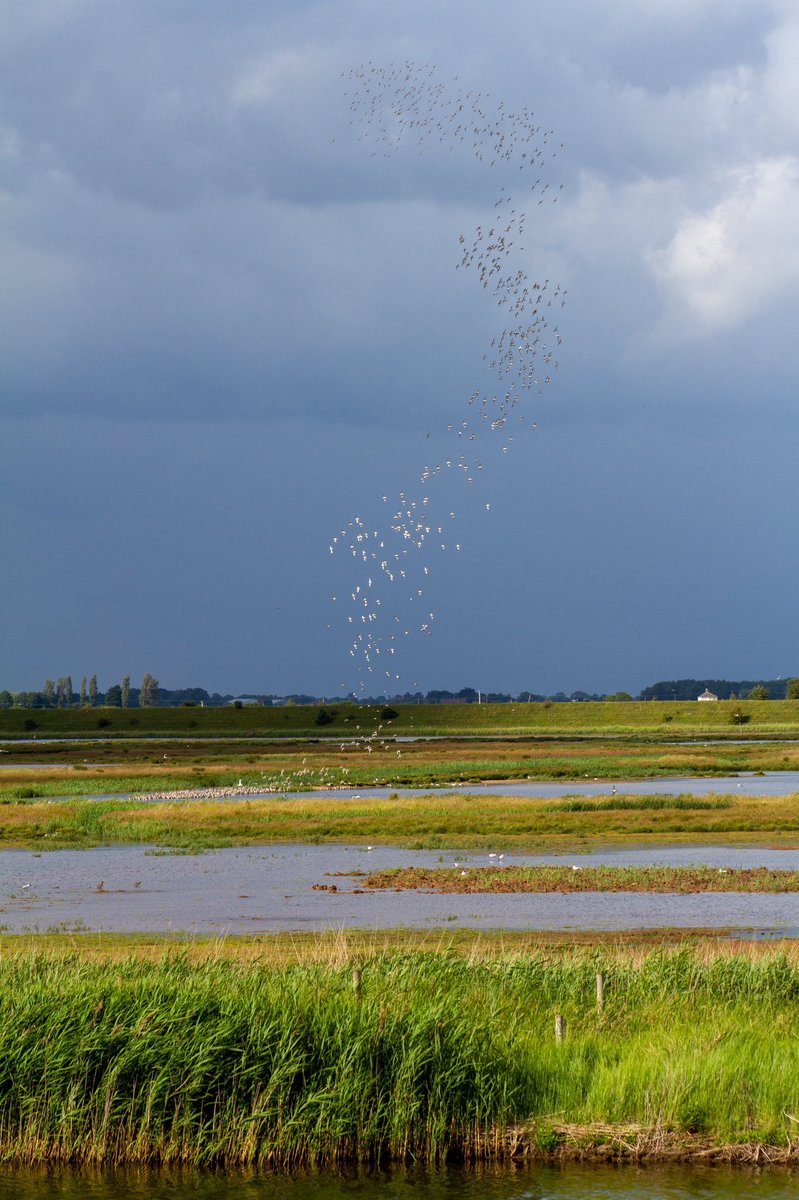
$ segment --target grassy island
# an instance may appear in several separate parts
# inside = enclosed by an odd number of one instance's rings
[[[763,843],[773,846],[795,846],[799,840],[799,805],[796,797],[752,797],[738,792],[733,796],[696,797],[619,795],[597,800],[552,800],[482,795],[402,797],[394,795],[381,799],[342,799],[331,793],[308,799],[238,797],[146,803],[139,800],[19,800],[0,805],[0,848],[29,848],[37,851],[119,844],[154,844],[196,851],[227,846],[293,842],[391,843],[412,848],[581,852],[603,845]]]
[[[373,890],[418,890],[447,894],[572,893],[587,892],[643,892],[667,894],[718,892],[786,893],[799,891],[799,871],[773,870],[768,868],[724,869],[700,866],[687,868],[661,867],[591,867],[567,866],[507,867],[469,867],[464,869],[452,868],[427,869],[418,867],[389,869],[356,877],[358,887]]]

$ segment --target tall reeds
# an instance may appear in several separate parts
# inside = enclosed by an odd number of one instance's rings
[[[596,1010],[595,974],[602,961],[585,955],[552,963],[542,955],[475,962],[444,954],[384,953],[365,960],[355,988],[350,964],[272,969],[220,960],[193,966],[177,954],[160,962],[90,963],[75,956],[11,955],[0,964],[0,1156],[26,1162],[183,1162],[197,1164],[290,1164],[503,1155],[525,1127],[529,1144],[559,1123],[632,1122],[732,1141],[790,1139],[799,1103],[799,1047],[794,1032],[799,990],[799,968],[778,956],[757,961],[739,956],[706,961],[683,951],[606,964],[607,994],[601,1013]],[[567,1033],[562,1045],[554,1042],[554,1013],[565,1016]]]

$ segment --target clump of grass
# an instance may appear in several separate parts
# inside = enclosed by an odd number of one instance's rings
[[[667,810],[690,811],[706,811],[728,809],[732,806],[732,800],[722,797],[702,798],[689,795],[667,796],[633,796],[618,795],[599,799],[567,799],[542,806],[544,812],[577,812],[586,813],[608,811],[660,811]]]

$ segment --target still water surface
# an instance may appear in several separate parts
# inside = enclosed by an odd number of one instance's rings
[[[109,1173],[16,1171],[0,1166],[0,1199],[15,1200],[266,1200],[492,1200],[719,1200],[785,1200],[796,1197],[799,1181],[788,1171],[761,1172],[718,1168],[585,1166],[576,1164],[562,1168],[542,1167],[493,1168],[472,1170],[447,1169],[428,1174],[401,1170],[382,1173],[318,1174],[310,1176],[132,1172]]]
[[[798,936],[799,894],[708,893],[695,895],[628,893],[445,895],[411,891],[358,893],[359,878],[348,873],[409,866],[490,866],[488,852],[414,850],[390,845],[350,846],[330,843],[321,845],[291,844],[229,848],[192,856],[178,855],[144,846],[121,846],[40,853],[13,849],[0,852],[0,926],[11,932],[40,931],[62,927],[103,931],[214,934],[352,928],[466,928],[552,931],[562,929],[619,930],[663,927],[747,929],[774,936]],[[707,865],[719,868],[764,866],[799,871],[799,851],[721,846],[684,847],[627,849],[575,855],[529,855],[506,852],[505,865]],[[314,884],[334,884],[337,892],[314,891]]]
[[[387,787],[375,786],[347,787],[283,793],[248,791],[248,797],[270,799],[283,795],[293,799],[385,799],[391,797],[490,795],[536,798],[592,797],[617,795],[663,795],[706,796],[735,794],[768,797],[784,797],[799,793],[799,771],[771,771],[762,773],[742,772],[732,776],[668,777],[655,779],[615,780],[586,779],[563,782],[525,780],[444,784],[433,787]],[[85,797],[89,799],[142,799],[141,795],[129,793],[108,793]]]
[[[406,788],[372,787],[316,792],[288,793],[293,798],[310,798],[321,795],[348,798],[384,798],[395,794],[401,797],[432,795],[440,796],[493,795],[538,798],[551,798],[608,796],[617,794],[709,796],[736,793],[755,796],[782,797],[799,793],[799,771],[772,771],[759,774],[744,772],[730,776],[698,777],[673,777],[643,780],[577,780],[566,782],[540,781],[508,781],[446,785],[433,788]]]

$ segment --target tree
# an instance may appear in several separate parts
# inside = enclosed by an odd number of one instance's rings
[[[632,701],[632,696],[627,692],[622,690],[605,697],[609,701],[623,702]]]
[[[127,673],[124,677],[121,688],[121,705],[125,708],[129,707],[130,693],[130,675]]]
[[[63,677],[59,677],[57,681],[56,690],[56,703],[58,707],[63,707],[65,702],[64,699],[64,686],[65,682]]]
[[[139,702],[140,707],[156,706],[158,702],[157,692],[159,685],[158,681],[149,672],[144,675],[140,691]]]
[[[98,687],[96,674],[93,674],[89,682],[89,702],[92,706],[96,706],[98,698]]]
[[[105,694],[105,705],[120,707],[121,705],[121,689],[119,685],[113,685],[108,688]]]
[[[799,699],[799,677],[794,677],[787,680],[786,695],[786,699]]]
[[[81,680],[80,687],[80,704],[82,707],[86,705],[88,697],[87,682],[87,677],[83,676]]]
[[[43,693],[45,698],[46,707],[53,707],[55,703],[55,684],[52,679],[48,679],[45,681]]]
[[[73,688],[70,674],[63,679],[63,694],[65,707],[71,706],[73,702]]]
[[[0,691],[0,709],[7,709],[13,707],[13,697],[9,690]]]
[[[759,684],[755,686],[750,690],[748,698],[752,700],[767,700],[771,697],[767,687]]]

